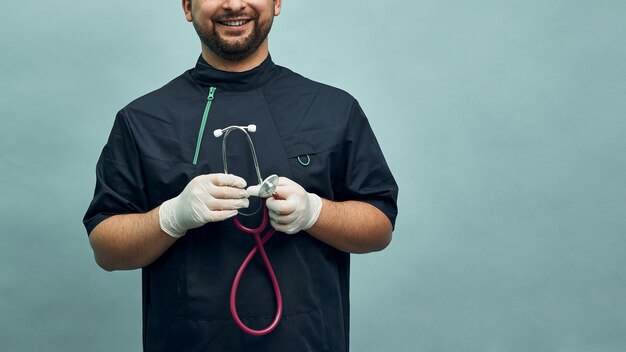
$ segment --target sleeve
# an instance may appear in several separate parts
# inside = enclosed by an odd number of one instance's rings
[[[342,165],[338,174],[338,186],[334,197],[339,201],[352,200],[367,202],[382,211],[390,220],[394,228],[398,210],[397,206],[398,186],[389,168],[379,145],[366,117],[359,104],[355,101],[351,109],[341,154]]]
[[[111,216],[119,214],[138,213],[148,212],[147,200],[139,153],[131,130],[123,112],[121,110],[117,115],[107,143],[104,147],[96,166],[96,182],[94,196],[83,219],[83,222],[88,234],[101,222]]]

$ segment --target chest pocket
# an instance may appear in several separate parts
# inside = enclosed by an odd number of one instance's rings
[[[339,160],[340,145],[337,144],[338,139],[334,135],[335,132],[329,129],[320,129],[300,132],[284,137],[283,141],[290,168],[293,176],[293,180],[301,185],[309,192],[315,193],[322,197],[333,200],[333,191],[332,187],[334,178],[339,170],[338,166],[342,160]]]

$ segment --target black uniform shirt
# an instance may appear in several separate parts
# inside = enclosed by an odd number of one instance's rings
[[[247,72],[237,73],[216,70],[200,58],[196,66],[161,88],[132,102],[118,113],[108,141],[97,164],[95,195],[83,220],[88,232],[111,215],[147,212],[180,193],[190,180],[198,175],[223,172],[221,138],[214,138],[212,131],[232,125],[257,124],[257,131],[251,135],[257,152],[262,178],[274,174],[288,177],[319,196],[335,201],[358,200],[372,204],[385,213],[394,225],[397,212],[397,186],[365,116],[356,100],[344,91],[309,80],[285,68],[275,65],[269,56],[261,65]],[[237,230],[232,221],[228,220],[192,229],[152,264],[142,269],[144,345],[145,351],[348,351],[349,321],[349,254],[329,246],[304,233],[295,235],[275,234],[265,246],[280,286],[283,299],[283,316],[277,328],[268,335],[259,337],[246,335],[235,324],[229,311],[229,292],[237,269],[254,244],[253,237]],[[243,321],[252,328],[264,328],[272,321],[275,311],[274,293],[262,262],[255,257],[244,275],[237,295],[237,308]],[[235,131],[227,139],[228,172],[244,177],[250,186],[257,183],[249,146],[243,134]],[[250,226],[260,223],[260,212],[241,219]],[[248,212],[254,212],[261,204],[253,199]]]

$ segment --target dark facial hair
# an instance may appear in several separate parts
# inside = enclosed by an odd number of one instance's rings
[[[225,60],[236,62],[247,58],[256,51],[267,37],[272,25],[274,15],[270,19],[265,21],[259,21],[258,16],[254,16],[252,20],[254,24],[253,31],[246,37],[233,43],[228,42],[218,34],[214,27],[210,30],[193,21],[194,28],[203,44],[219,57]],[[231,18],[235,18],[235,14],[227,14],[218,18],[220,22]],[[213,19],[214,23],[217,20]]]

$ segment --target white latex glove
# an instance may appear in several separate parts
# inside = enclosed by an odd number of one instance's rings
[[[294,234],[300,231],[310,229],[318,219],[322,206],[321,198],[315,194],[307,192],[302,186],[286,177],[280,177],[278,183],[274,197],[268,198],[266,202],[269,212],[270,220],[272,227],[281,232],[289,234]]]
[[[243,178],[229,174],[209,174],[197,176],[189,182],[180,195],[164,202],[159,209],[159,221],[161,229],[173,237],[178,238],[183,236],[188,230],[199,227],[207,223],[225,220],[237,214],[237,209],[249,207],[248,195],[245,190],[246,182]]]

